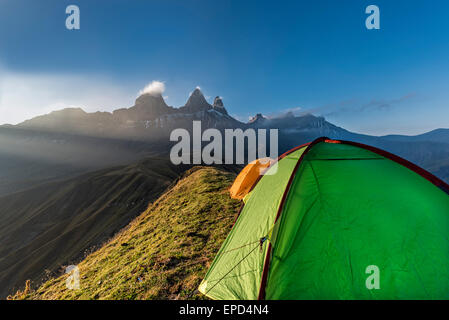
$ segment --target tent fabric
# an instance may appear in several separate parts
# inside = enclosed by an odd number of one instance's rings
[[[267,244],[263,243],[262,251],[259,247],[259,240],[268,234],[272,228],[280,201],[287,185],[287,181],[304,149],[296,151],[285,157],[278,164],[276,174],[271,175],[269,171],[258,182],[251,193],[251,197],[247,201],[230,233],[219,251],[199,289],[199,291],[213,299],[257,299],[259,291],[264,259],[266,254]]]
[[[330,140],[322,138],[279,159],[277,174],[264,176],[255,186],[236,223],[224,243],[202,283],[200,291],[215,299],[449,299],[449,196],[446,184],[423,170],[399,158],[382,151],[354,143]],[[379,288],[372,288],[367,285],[370,265],[378,269]],[[236,249],[260,238],[269,233],[269,240],[262,243],[261,249],[257,244]]]
[[[257,159],[251,162],[247,165],[244,168],[238,175],[230,189],[231,198],[240,200],[244,199],[247,194],[251,191],[253,187],[257,182],[261,174],[269,167],[270,167],[274,160],[270,158],[260,158],[262,159]]]

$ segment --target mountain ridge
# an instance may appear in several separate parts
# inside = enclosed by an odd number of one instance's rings
[[[178,108],[168,106],[160,93],[144,93],[137,97],[134,105],[128,108],[122,108],[116,109],[111,112],[96,112],[88,113],[80,108],[66,108],[27,120],[16,125],[17,127],[72,132],[114,137],[116,136],[143,137],[147,138],[157,130],[162,130],[166,131],[185,126],[187,121],[202,120],[209,127],[241,126],[245,125],[229,115],[221,98],[217,96],[212,105],[208,103],[200,89],[196,88],[191,94],[185,104]]]
[[[169,160],[164,158],[150,158],[131,165],[114,167],[84,174],[67,180],[46,183],[27,190],[0,197],[0,297],[4,297],[23,284],[27,278],[39,284],[46,271],[55,272],[62,264],[76,261],[83,256],[84,252],[104,242],[125,226],[172,184],[186,168],[171,164]]]
[[[127,226],[101,247],[90,254],[78,263],[80,274],[80,290],[70,290],[66,288],[67,274],[50,279],[35,290],[24,294],[20,291],[12,298],[18,299],[181,299],[204,298],[196,290],[220,246],[232,226],[237,214],[240,203],[230,198],[227,191],[236,175],[213,167],[194,167],[185,173],[179,181],[162,195]]]

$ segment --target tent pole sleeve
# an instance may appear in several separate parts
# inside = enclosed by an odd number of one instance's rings
[[[364,149],[368,150],[386,158],[402,165],[416,173],[435,185],[448,194],[449,194],[449,185],[437,177],[426,170],[415,164],[398,156],[381,149],[364,144],[350,141],[340,140],[329,140],[333,143],[339,143],[358,147]]]

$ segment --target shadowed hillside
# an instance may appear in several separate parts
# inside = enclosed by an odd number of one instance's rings
[[[167,156],[167,141],[162,144],[123,139],[116,139],[58,132],[50,132],[11,127],[0,126],[0,197],[12,193],[29,189],[43,183],[70,178],[89,172],[115,166],[132,164],[145,158]]]
[[[22,192],[0,197],[0,297],[4,297],[23,284],[26,279],[30,279],[35,283],[39,283],[46,272],[54,273],[61,265],[78,261],[85,255],[85,251],[103,243],[126,225],[146,208],[150,202],[155,200],[182,172],[182,166],[175,166],[167,159],[151,158],[132,165],[107,169],[87,174],[68,180],[44,184]]]
[[[227,190],[236,175],[213,168],[195,167],[187,172],[183,178],[130,224],[100,249],[86,257],[78,266],[80,271],[80,290],[67,290],[65,282],[68,275],[63,275],[45,283],[37,290],[25,297],[32,299],[178,299],[193,298],[197,296],[196,289],[235,220],[240,203],[230,198]]]

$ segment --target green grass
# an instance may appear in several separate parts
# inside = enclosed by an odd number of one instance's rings
[[[164,194],[145,211],[101,248],[88,256],[78,265],[80,272],[80,290],[67,290],[65,283],[67,275],[49,280],[36,290],[26,294],[23,298],[32,299],[192,299],[203,298],[196,290],[217,252],[233,224],[240,204],[229,197],[228,190],[235,176],[231,173],[225,172],[215,168],[196,167],[188,171],[176,185]]]
[[[178,179],[183,170],[182,166],[175,166],[167,158],[149,158],[133,164],[100,170],[65,180],[48,183],[17,193],[0,197],[0,299],[22,287],[27,279],[31,279],[33,288],[47,280],[49,276],[58,275],[63,265],[73,264],[81,260],[89,253],[98,248],[127,225],[147,208],[149,203],[154,201]]]

